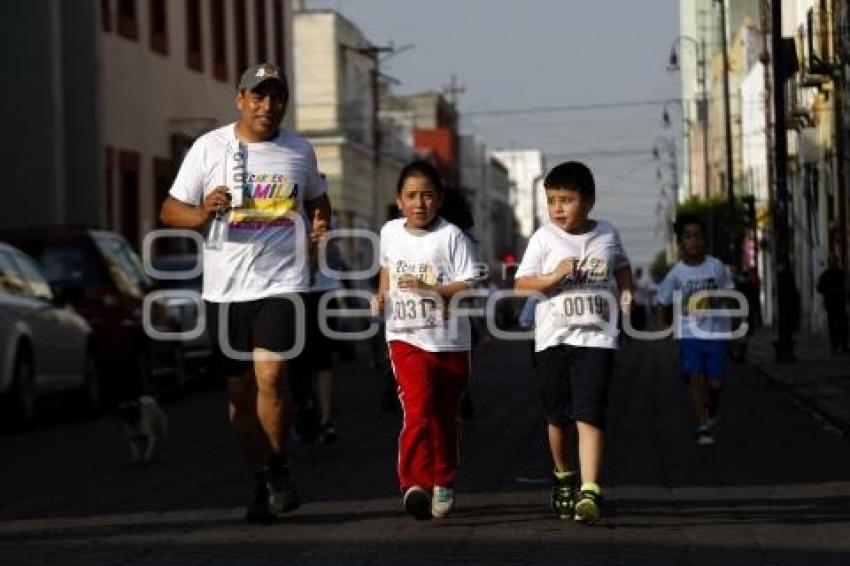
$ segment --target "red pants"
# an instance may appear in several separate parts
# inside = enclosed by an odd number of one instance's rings
[[[458,422],[460,400],[467,383],[470,369],[469,352],[428,352],[404,342],[392,341],[388,345],[403,412],[403,422],[399,440],[398,472],[401,491],[415,485],[427,489],[437,486],[452,486],[458,472],[459,450]]]

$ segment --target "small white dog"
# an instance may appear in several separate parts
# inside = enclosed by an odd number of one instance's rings
[[[138,400],[119,403],[117,410],[130,446],[132,463],[147,463],[155,460],[160,461],[164,459],[165,451],[165,443],[168,433],[168,422],[167,415],[152,396],[142,396]]]

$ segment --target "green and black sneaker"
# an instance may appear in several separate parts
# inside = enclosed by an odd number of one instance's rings
[[[595,524],[599,520],[601,513],[601,506],[602,498],[599,490],[585,489],[581,489],[577,495],[575,503],[575,521],[589,525]]]
[[[575,501],[578,485],[578,474],[574,473],[565,473],[555,472],[553,475],[553,484],[551,500],[552,508],[559,520],[565,520],[573,517]]]

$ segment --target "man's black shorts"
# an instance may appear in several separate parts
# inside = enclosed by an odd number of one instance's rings
[[[298,335],[302,337],[301,343],[306,335],[305,320],[304,315],[299,322],[296,316],[296,301],[304,306],[304,298],[302,294],[294,293],[289,295],[272,297],[243,302],[223,303],[206,302],[207,327],[214,351],[213,366],[215,372],[224,377],[234,377],[244,375],[252,366],[252,361],[237,359],[226,355],[219,336],[221,326],[226,319],[226,331],[230,349],[242,353],[251,353],[256,348],[283,353],[288,360],[300,353],[296,351],[290,352],[296,344]],[[300,308],[297,310],[304,314],[306,309]],[[226,316],[221,311],[223,304]]]
[[[565,427],[574,421],[583,421],[604,430],[608,400],[608,387],[613,371],[615,350],[607,348],[594,348],[565,345],[556,345],[535,354],[537,368],[535,373],[546,419],[549,424],[561,427]]]

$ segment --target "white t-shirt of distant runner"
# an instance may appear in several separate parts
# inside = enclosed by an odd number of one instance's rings
[[[728,334],[731,326],[728,318],[702,315],[690,312],[691,298],[697,292],[709,290],[734,290],[734,284],[721,261],[707,254],[700,265],[689,265],[679,260],[669,271],[657,289],[656,299],[660,304],[668,306],[672,304],[674,291],[681,291],[681,339],[699,338],[691,328],[691,321],[698,327],[700,331],[717,335]],[[721,308],[719,299],[706,297],[693,306],[701,309]]]
[[[562,344],[586,347],[617,348],[618,288],[614,272],[629,262],[616,229],[608,221],[596,220],[594,229],[584,234],[574,235],[552,224],[541,227],[532,235],[515,277],[538,276],[552,273],[561,260],[575,257],[578,261],[575,274],[565,279],[547,299],[539,302],[535,310],[535,350],[540,351]]]
[[[385,306],[386,328],[386,338],[388,342],[395,340],[406,342],[423,350],[432,352],[469,350],[471,341],[470,323],[467,317],[454,315],[450,312],[448,300],[441,301],[433,295],[416,293],[398,288],[398,281],[404,275],[413,275],[430,285],[443,285],[460,281],[475,281],[474,248],[468,237],[458,227],[438,217],[433,227],[427,231],[412,231],[405,228],[406,219],[398,219],[387,222],[382,228],[380,238],[380,265],[387,270],[390,284],[387,302]]]
[[[213,302],[243,302],[285,293],[309,290],[309,267],[306,254],[306,233],[294,225],[293,216],[300,215],[307,231],[309,227],[303,202],[316,199],[326,192],[325,181],[319,176],[314,150],[308,142],[293,132],[282,129],[274,140],[256,143],[237,142],[234,123],[207,133],[196,140],[187,154],[170,191],[172,197],[187,204],[200,205],[206,195],[218,186],[226,185],[238,191],[239,187],[233,181],[235,151],[241,151],[244,161],[244,177],[241,184],[241,205],[228,213],[227,237],[222,250],[203,250],[203,299]]]

